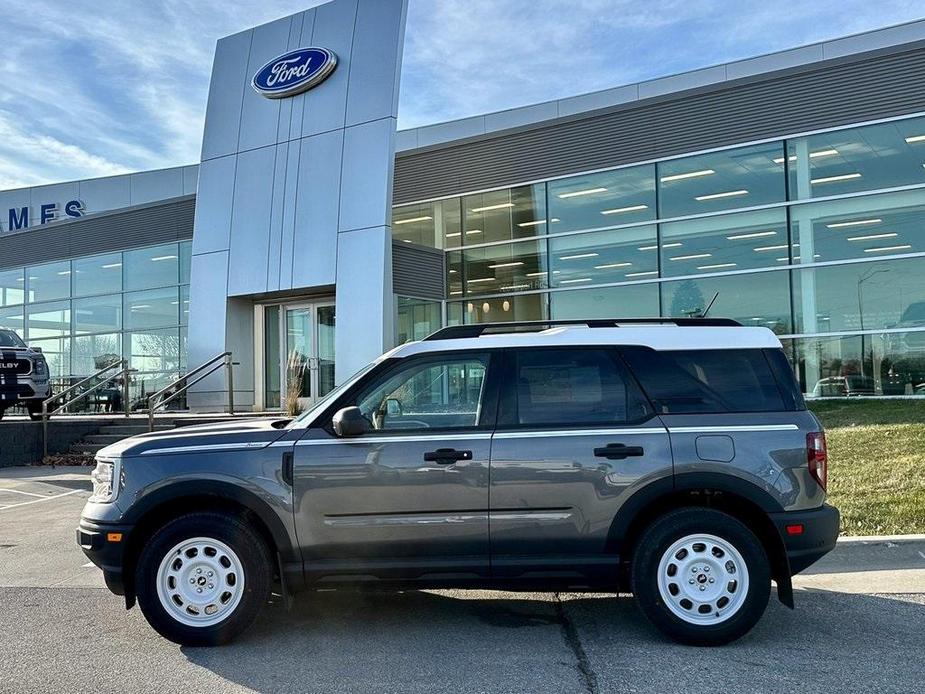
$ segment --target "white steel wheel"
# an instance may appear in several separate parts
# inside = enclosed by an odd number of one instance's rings
[[[659,595],[666,606],[675,616],[690,624],[706,626],[720,624],[735,615],[746,601],[749,585],[749,575],[746,563],[739,551],[728,541],[716,536],[707,534],[692,534],[681,538],[675,542],[663,553],[658,566],[657,578]]]
[[[156,586],[159,602],[168,615],[178,622],[191,627],[210,627],[222,622],[234,613],[244,594],[245,578],[242,562],[234,551],[226,544],[216,539],[205,537],[195,537],[180,542],[164,555],[160,563],[156,579]]]

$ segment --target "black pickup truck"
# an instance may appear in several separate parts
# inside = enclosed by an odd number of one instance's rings
[[[24,406],[32,420],[41,419],[42,401],[51,396],[51,388],[47,362],[40,349],[28,347],[16,332],[6,329],[0,329],[0,419],[6,410],[17,405]]]

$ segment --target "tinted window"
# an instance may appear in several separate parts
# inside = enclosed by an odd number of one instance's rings
[[[10,331],[0,330],[0,347],[21,347],[26,346],[16,333]]]
[[[582,424],[618,424],[647,419],[651,414],[648,403],[612,353],[603,349],[525,350],[514,355],[516,360],[514,385],[516,424],[563,426]]]
[[[625,357],[660,414],[773,411],[793,410],[795,406],[786,404],[763,351],[758,349],[726,350],[690,350],[657,352],[648,348],[635,347],[623,349]]]
[[[447,355],[438,359],[428,358],[413,359],[396,370],[389,371],[369,386],[357,399],[357,405],[375,430],[414,430],[471,427],[478,425],[482,395],[489,358],[487,354],[473,355]]]

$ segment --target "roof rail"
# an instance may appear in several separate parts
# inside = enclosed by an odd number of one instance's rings
[[[478,337],[486,333],[496,333],[540,331],[559,326],[584,326],[590,328],[612,328],[627,324],[672,325],[682,327],[741,327],[741,323],[732,319],[724,318],[625,318],[578,320],[551,320],[507,322],[461,325],[444,327],[425,337],[423,341],[429,341]]]

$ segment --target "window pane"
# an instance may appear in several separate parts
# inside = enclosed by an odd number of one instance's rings
[[[790,194],[792,199],[802,199],[913,184],[925,182],[925,119],[919,118],[829,132],[788,141],[788,165],[790,180]]]
[[[660,414],[775,411],[792,410],[796,406],[790,398],[785,403],[765,354],[761,349],[656,351],[648,348],[632,347],[622,350],[628,362]]]
[[[549,183],[549,201],[550,233],[606,227],[654,219],[656,214],[655,203],[655,165],[641,166],[553,181]],[[537,225],[538,234],[545,230],[545,225]]]
[[[525,238],[547,233],[542,222],[546,220],[545,201],[545,185],[539,184],[467,196],[463,198],[464,224],[462,240],[464,245],[468,244]]]
[[[181,284],[188,284],[190,281],[191,263],[192,241],[179,242],[179,279]]]
[[[602,319],[636,317],[659,317],[659,289],[657,283],[596,288],[576,291],[562,291],[550,293],[551,307],[551,318],[556,319],[586,319],[597,318]]]
[[[787,264],[789,258],[786,213],[784,209],[765,210],[667,223],[662,225],[662,275],[666,277],[737,270]]]
[[[793,273],[795,318],[797,332],[813,333],[822,332],[925,327],[925,258],[897,260],[886,262],[839,265],[800,270]]]
[[[414,340],[420,340],[437,330],[441,327],[441,307],[440,302],[415,299],[403,297],[397,297],[397,345]]]
[[[124,270],[124,289],[130,290],[178,284],[179,276],[178,245],[174,243],[149,248],[127,251],[123,254]]]
[[[177,325],[179,313],[178,290],[176,286],[167,288],[124,294],[124,320],[125,328],[134,330],[173,325]]]
[[[660,217],[667,218],[779,202],[785,200],[785,180],[783,163],[783,142],[778,142],[728,150],[658,163]]]
[[[122,295],[116,295],[95,297],[73,300],[74,322],[74,334],[104,332],[121,330],[122,324]]]
[[[802,205],[796,205],[791,208],[791,219],[794,263],[856,258],[867,258],[925,251],[925,198],[921,190],[853,198]]]
[[[23,303],[25,293],[24,286],[24,271],[22,267],[14,270],[7,270],[0,272],[0,306],[7,306]]]
[[[479,405],[488,362],[488,355],[475,355],[467,357],[449,357],[444,360],[418,359],[370,387],[358,398],[357,405],[376,430],[413,430],[470,427],[478,425]]]
[[[517,353],[516,382],[517,424],[561,426],[584,424],[619,424],[646,419],[652,412],[635,384],[626,376],[613,355],[603,349],[576,349],[572,350],[534,350]]]
[[[66,298],[70,296],[70,278],[71,270],[69,261],[64,261],[26,268],[27,297],[29,302],[37,302],[55,299]]]
[[[543,320],[548,318],[547,301],[547,294],[530,294],[526,295],[492,297],[488,299],[481,299],[457,304],[455,316],[462,315],[462,321],[466,324],[518,321]],[[454,315],[454,311],[448,304],[448,315]]]
[[[392,224],[393,239],[437,248],[451,248],[461,246],[460,198],[437,201],[397,207],[393,209]]]
[[[635,280],[657,275],[656,226],[646,226],[550,238],[550,264],[552,271],[552,287],[566,287]]]
[[[465,290],[466,295],[477,295],[510,292],[545,287],[547,279],[545,241],[528,241],[518,243],[462,250],[464,266]]]
[[[767,327],[779,334],[789,333],[791,329],[790,313],[790,292],[788,271],[777,271],[742,275],[733,275],[665,282],[661,284],[662,298],[662,309],[665,316],[675,317],[698,316],[713,299],[714,295],[719,294],[709,312],[710,317],[732,318],[746,325]]]
[[[189,307],[190,303],[189,301],[190,289],[189,285],[182,285],[180,288],[180,325],[187,325],[189,317]]]
[[[38,339],[70,334],[70,301],[58,302],[29,306],[27,310],[27,329],[29,342]]]
[[[47,361],[49,368],[50,378],[55,379],[60,379],[70,375],[71,371],[69,363],[70,359],[69,338],[62,337],[56,338],[37,340],[29,340],[29,345],[40,348]]]
[[[0,328],[14,330],[21,338],[25,335],[23,315],[23,306],[16,306],[18,307],[0,308]]]
[[[178,371],[179,355],[179,335],[177,327],[169,330],[158,330],[128,333],[124,334],[125,353],[130,362],[131,367],[141,372],[169,372],[174,373]]]
[[[799,339],[795,341],[799,379],[805,392],[812,397],[840,397],[855,395],[925,395],[925,331],[914,332]]]
[[[72,260],[73,296],[81,296],[120,292],[122,288],[122,258],[120,253],[115,253]]]
[[[121,335],[117,333],[110,334],[74,337],[72,341],[73,356],[72,361],[72,373],[76,376],[87,376],[121,359]]]
[[[447,276],[447,290],[450,297],[463,295],[463,255],[461,251],[451,251],[446,254]]]

